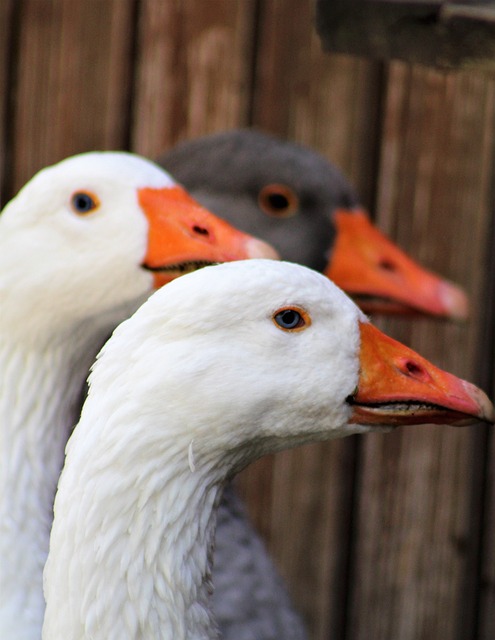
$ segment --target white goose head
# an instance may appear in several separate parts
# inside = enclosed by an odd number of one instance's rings
[[[66,324],[70,318],[84,319],[117,309],[116,317],[119,321],[126,316],[121,307],[130,304],[129,313],[155,288],[186,272],[207,264],[251,257],[274,257],[274,251],[265,244],[235,230],[200,206],[163,170],[143,158],[124,152],[91,152],[72,157],[39,172],[3,210],[0,220],[0,288],[6,291],[7,301],[5,311],[19,317],[23,299],[27,308],[26,319],[35,312],[37,326],[42,322],[43,310],[52,331],[56,322]],[[15,306],[8,303],[15,298]]]
[[[481,390],[436,368],[421,357],[372,328],[357,307],[323,276],[295,264],[258,260],[211,267],[182,278],[153,295],[130,319],[121,325],[104,348],[91,374],[89,395],[79,423],[67,447],[67,456],[57,495],[49,558],[45,570],[46,613],[43,640],[90,637],[119,638],[216,638],[216,633],[208,607],[209,559],[219,490],[226,477],[262,454],[314,440],[322,440],[383,426],[433,421],[451,423],[493,420],[493,406]],[[382,382],[383,367],[390,368]]]
[[[79,414],[80,394],[88,370],[100,346],[112,329],[132,312],[156,288],[187,271],[212,262],[275,254],[266,244],[237,231],[194,202],[168,174],[149,161],[127,153],[106,152],[81,154],[39,172],[5,208],[0,218],[0,558],[0,637],[6,640],[39,638],[44,608],[42,589],[42,569],[46,558],[53,499],[68,434]]]

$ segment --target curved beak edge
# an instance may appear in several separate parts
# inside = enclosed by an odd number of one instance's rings
[[[176,277],[205,265],[236,260],[258,258],[279,259],[278,254],[269,244],[235,228],[200,205],[181,187],[177,185],[160,189],[146,188],[139,189],[138,198],[139,204],[148,222],[147,250],[143,261],[143,267],[153,272],[156,288],[160,287]]]
[[[494,423],[495,411],[492,403],[483,391],[476,386],[438,368],[412,350],[382,333],[368,322],[361,322],[360,372],[357,391],[347,399],[352,408],[352,415],[348,423],[372,426],[392,426],[426,424],[445,424],[455,426],[463,426],[481,422]]]
[[[325,274],[352,297],[365,313],[378,313],[390,315],[411,315],[418,314],[447,319],[464,320],[469,316],[469,306],[468,299],[464,291],[456,285],[423,268],[408,256],[386,236],[377,229],[363,210],[336,210],[333,217],[337,233],[335,243]]]

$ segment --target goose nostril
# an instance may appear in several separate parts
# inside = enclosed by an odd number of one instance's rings
[[[405,368],[410,375],[418,376],[423,374],[424,373],[422,367],[421,367],[415,363],[408,360],[405,364]]]
[[[210,235],[208,229],[196,225],[192,227],[193,231],[199,235],[209,236]]]
[[[381,261],[380,259],[378,266],[382,269],[388,271],[393,272],[397,271],[397,267],[394,263],[387,259],[382,259]]]
[[[424,383],[427,383],[431,378],[429,372],[419,363],[405,358],[402,362],[398,363],[399,370],[406,376]]]

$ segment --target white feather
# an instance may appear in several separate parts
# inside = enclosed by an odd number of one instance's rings
[[[148,224],[138,204],[137,189],[141,187],[167,187],[175,184],[169,175],[150,162],[131,154],[104,152],[77,155],[37,174],[5,208],[0,217],[0,512],[0,636],[3,640],[29,640],[39,638],[43,616],[42,571],[47,552],[53,497],[63,458],[63,450],[70,430],[75,423],[85,375],[101,344],[116,324],[136,309],[152,290],[152,275],[140,268],[146,249]],[[88,191],[96,195],[100,203],[97,211],[84,216],[76,214],[70,207],[72,194],[79,191]]]
[[[79,423],[67,446],[67,457],[55,503],[55,517],[45,575],[46,613],[43,640],[130,640],[139,638],[181,640],[217,638],[217,631],[208,605],[210,564],[216,509],[224,479],[260,455],[307,442],[346,435],[356,430],[348,424],[351,409],[345,400],[357,385],[359,366],[359,320],[366,321],[356,307],[326,278],[301,266],[257,260],[210,267],[175,281],[151,297],[131,319],[119,326],[92,369],[89,394]],[[288,304],[304,308],[313,323],[299,332],[286,332],[275,325],[273,315]]]

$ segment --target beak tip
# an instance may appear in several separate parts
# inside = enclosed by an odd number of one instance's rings
[[[262,258],[269,259],[280,260],[280,257],[277,251],[269,244],[263,241],[256,238],[250,238],[247,242],[246,247],[246,251],[247,255],[250,259],[257,258]]]
[[[492,424],[495,422],[495,407],[486,394],[479,388],[469,382],[463,381],[464,388],[467,394],[473,401],[478,409],[476,416],[482,421]]]
[[[466,320],[469,316],[469,301],[467,296],[463,289],[452,283],[446,281],[441,283],[438,294],[446,316],[453,319],[460,320]]]

